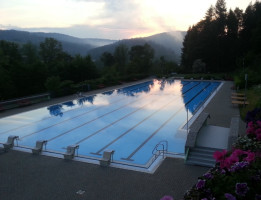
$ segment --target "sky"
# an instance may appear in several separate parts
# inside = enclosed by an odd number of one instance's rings
[[[84,38],[97,38],[114,39],[116,40],[147,36],[163,32],[176,31],[187,31],[189,27],[203,19],[208,8],[212,5],[216,5],[216,0],[0,0],[0,29],[12,29],[36,32],[54,32],[66,34],[77,37]],[[244,11],[250,2],[255,3],[255,0],[226,0],[227,9],[234,9],[238,7]]]

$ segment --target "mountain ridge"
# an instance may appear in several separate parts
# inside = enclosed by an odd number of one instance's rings
[[[30,42],[37,46],[47,38],[51,37],[61,42],[64,50],[68,53],[72,55],[79,54],[83,56],[90,54],[96,61],[101,56],[103,52],[107,51],[113,53],[114,49],[120,44],[125,44],[129,49],[135,45],[142,45],[146,43],[150,44],[155,50],[155,57],[163,56],[167,59],[179,62],[180,58],[182,42],[186,32],[185,31],[165,32],[146,37],[135,38],[119,40],[115,40],[95,38],[80,38],[63,34],[57,33],[32,32],[16,30],[0,30],[0,40],[4,40],[21,44],[24,44]]]

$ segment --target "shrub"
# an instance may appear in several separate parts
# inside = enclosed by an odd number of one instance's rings
[[[185,194],[184,199],[190,200],[205,199],[203,200],[214,199],[218,200],[255,199],[261,199],[261,128],[261,122],[257,110],[253,111],[249,112],[247,128],[247,135],[239,138],[233,146],[233,150],[228,153],[225,149],[221,152],[215,152],[213,156],[216,160],[216,166],[208,171],[208,172],[199,178],[197,183]]]

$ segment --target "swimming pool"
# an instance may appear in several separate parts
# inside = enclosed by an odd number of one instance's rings
[[[130,165],[145,166],[150,162],[153,156],[152,151],[159,142],[163,141],[168,143],[168,152],[176,154],[184,154],[184,147],[187,135],[185,131],[179,131],[187,120],[188,117],[189,121],[201,106],[219,86],[221,82],[209,81],[164,80],[154,80],[98,94],[92,96],[84,97],[71,101],[23,113],[0,119],[0,142],[5,143],[9,135],[15,135],[19,136],[18,146],[24,148],[34,148],[37,140],[47,140],[46,151],[56,153],[64,153],[68,145],[79,144],[78,157],[93,159],[100,159],[103,152],[108,149],[114,150],[114,162],[123,163]]]

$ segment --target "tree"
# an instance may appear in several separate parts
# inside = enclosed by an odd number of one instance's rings
[[[113,56],[110,52],[104,52],[101,56],[101,58],[100,58],[104,65],[104,67],[108,67],[112,66],[115,62],[115,60]]]
[[[205,15],[205,18],[206,22],[212,22],[215,18],[215,10],[213,6],[211,5],[209,9],[207,11]]]
[[[6,69],[0,64],[0,96],[0,100],[4,100],[8,98],[14,97],[16,92],[15,90],[15,86],[11,76],[7,69]],[[0,52],[0,58],[1,56],[1,50]]]
[[[130,57],[130,61],[131,61],[130,65],[132,69],[131,71],[133,72],[140,73],[148,73],[149,70],[152,65],[152,60],[154,57],[154,51],[152,47],[149,44],[145,43],[147,44],[133,46],[129,52]]]
[[[126,45],[122,44],[118,45],[115,49],[114,54],[115,63],[116,61],[118,71],[122,74],[124,74],[126,65],[128,60],[128,47]]]
[[[23,58],[23,59],[26,63],[31,64],[39,61],[39,55],[38,57],[37,47],[32,44],[32,43],[29,42],[25,44],[22,47],[21,51]]]
[[[217,27],[217,33],[219,36],[223,36],[225,33],[225,29],[227,13],[226,4],[225,0],[217,0],[215,7],[215,16]]]
[[[204,62],[203,63],[201,59],[198,59],[194,61],[192,68],[193,68],[193,72],[196,73],[204,73],[206,69],[206,64]]]
[[[40,43],[40,55],[41,55],[44,62],[44,63],[49,64],[51,64],[57,61],[61,56],[63,51],[61,42],[59,42],[56,40],[52,38],[46,38],[44,42]]]

